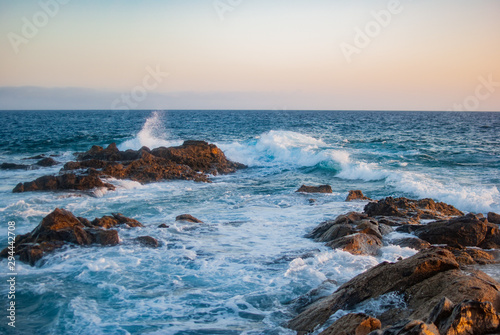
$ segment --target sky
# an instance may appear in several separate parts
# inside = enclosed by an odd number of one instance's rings
[[[500,111],[500,1],[496,0],[356,0],[138,0],[134,1],[60,0],[18,1],[0,0],[0,109],[253,109],[286,110],[311,109],[340,110],[435,110]]]

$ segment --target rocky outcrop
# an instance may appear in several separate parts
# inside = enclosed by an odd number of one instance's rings
[[[348,195],[346,199],[345,200],[346,202],[358,200],[365,201],[371,201],[373,200],[369,198],[364,195],[361,190],[350,190]]]
[[[103,182],[97,175],[78,175],[71,173],[67,173],[56,176],[43,176],[31,182],[19,183],[13,190],[14,193],[18,193],[30,191],[47,191],[70,190],[88,190],[96,188],[105,188],[109,190],[115,190],[114,186],[108,183]]]
[[[179,179],[209,182],[209,174],[215,175],[219,173],[230,173],[246,166],[228,160],[222,151],[214,145],[203,141],[186,141],[182,146],[167,148],[162,147],[151,150],[146,147],[136,151],[132,150],[120,151],[114,143],[105,148],[94,146],[88,151],[77,155],[77,161],[66,163],[58,176],[45,176],[31,182],[21,183],[15,187],[14,192],[50,190],[87,190],[99,187],[105,187],[109,189],[114,189],[113,185],[103,182],[101,178],[111,177],[119,179],[128,179],[144,183]],[[45,159],[46,164],[50,163]]]
[[[495,213],[493,212],[489,212],[487,215],[487,220],[491,223],[495,224],[500,225],[500,214]]]
[[[47,158],[43,158],[36,163],[36,165],[44,167],[50,167],[58,164],[60,163],[54,160],[54,159],[50,157],[45,157]]]
[[[331,193],[333,192],[331,187],[330,185],[310,186],[303,185],[295,192],[304,193]]]
[[[335,249],[340,249],[358,255],[376,255],[382,244],[382,237],[393,230],[390,226],[381,225],[375,220],[362,213],[351,212],[347,214],[338,216],[335,220],[323,222],[310,233],[306,237],[312,238],[320,242],[329,242],[325,245]]]
[[[418,237],[432,244],[444,244],[454,248],[473,247],[478,247],[487,249],[500,247],[500,230],[497,225],[491,224],[486,219],[470,213],[464,216],[457,217],[449,220],[443,220],[430,223],[416,230],[415,233]]]
[[[497,309],[500,304],[500,285],[481,271],[461,267],[452,252],[442,248],[428,248],[413,256],[395,263],[384,262],[357,276],[337,289],[332,295],[316,301],[289,323],[289,327],[297,331],[310,332],[318,326],[326,322],[332,314],[341,309],[350,310],[362,302],[379,297],[390,292],[394,292],[403,296],[407,305],[406,310],[396,310],[385,314],[383,327],[397,324],[402,318],[406,317],[411,321],[406,321],[401,329],[406,329],[402,334],[414,334],[409,330],[414,328],[418,329],[425,328],[425,322],[415,320],[424,320],[429,316],[429,312],[445,297],[457,305],[467,299],[482,302],[490,302],[493,307]],[[400,334],[398,331],[389,334]],[[429,329],[435,329],[430,324]],[[392,314],[392,318],[386,316]]]
[[[189,214],[183,214],[176,217],[176,221],[184,221],[194,223],[202,223],[204,222],[196,218]]]
[[[159,241],[154,238],[150,236],[141,236],[134,239],[137,242],[142,246],[150,248],[158,248],[160,245]]]
[[[36,228],[30,233],[17,236],[15,242],[15,254],[19,256],[21,261],[34,265],[39,260],[46,254],[68,244],[83,246],[95,244],[104,245],[115,245],[119,243],[118,231],[111,228],[123,225],[131,227],[140,227],[143,225],[136,220],[124,216],[118,213],[98,219],[97,218],[91,222],[87,219],[75,217],[71,212],[63,209],[56,208],[53,212],[46,216]],[[0,253],[0,257],[8,257],[10,249],[6,248]]]
[[[0,169],[3,170],[28,170],[32,167],[29,165],[20,164],[10,163],[3,163],[1,164],[0,165]]]
[[[375,256],[378,252],[382,245],[381,239],[376,236],[370,234],[362,233],[358,233],[356,234],[350,235],[336,239],[326,244],[333,249],[340,249],[348,252],[355,255],[371,255]]]
[[[450,205],[440,202],[435,202],[434,200],[430,199],[413,200],[405,198],[396,198],[388,197],[378,201],[369,203],[365,206],[364,211],[368,216],[375,217],[379,216],[392,217],[405,217],[419,220],[422,219],[447,219],[456,216],[460,216],[464,214],[454,207]]]

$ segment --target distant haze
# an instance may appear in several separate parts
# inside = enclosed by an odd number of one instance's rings
[[[22,1],[0,0],[0,109],[238,109],[439,110],[500,111],[500,0],[405,0],[397,1],[361,0],[357,1],[337,0],[150,0],[138,1],[56,0]]]

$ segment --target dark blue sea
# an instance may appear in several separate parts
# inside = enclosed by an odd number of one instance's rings
[[[73,160],[75,152],[88,150],[92,145],[106,146],[115,141],[120,149],[178,145],[189,139],[204,140],[218,145],[230,159],[249,166],[233,174],[214,176],[211,184],[188,181],[167,181],[142,185],[133,181],[108,179],[117,187],[116,191],[95,190],[89,193],[51,192],[12,193],[15,184],[58,172],[62,165],[26,170],[0,170],[0,244],[7,247],[7,221],[16,221],[16,234],[28,233],[39,224],[42,218],[58,207],[90,219],[118,212],[141,221],[145,228],[119,229],[122,244],[113,247],[65,248],[46,257],[34,267],[16,261],[16,329],[7,326],[7,299],[0,298],[0,333],[31,334],[294,334],[283,325],[296,315],[292,301],[330,279],[335,280],[322,287],[326,295],[354,276],[379,263],[413,255],[417,251],[387,242],[378,256],[355,256],[303,238],[320,222],[350,211],[361,211],[367,202],[344,202],[349,190],[360,189],[369,197],[404,196],[412,198],[431,198],[451,204],[465,212],[500,212],[500,113],[344,111],[0,111],[0,163],[34,164],[37,159],[28,159],[43,153],[62,163]],[[164,244],[158,249],[144,248],[128,241],[143,234],[153,236]],[[332,186],[333,194],[303,194],[294,192],[303,184]],[[1,297],[7,297],[8,264],[4,259],[0,263]],[[175,216],[189,213],[205,222],[198,225],[175,222]],[[382,303],[374,301],[370,308],[383,308]],[[157,229],[160,223],[169,224],[169,229]]]

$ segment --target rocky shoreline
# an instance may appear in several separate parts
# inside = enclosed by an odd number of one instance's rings
[[[376,255],[384,242],[384,236],[393,231],[409,233],[415,236],[390,242],[394,244],[421,250],[412,257],[393,263],[384,262],[355,277],[342,285],[331,295],[320,298],[314,298],[315,291],[299,300],[308,302],[305,306],[294,306],[301,312],[286,325],[300,334],[306,334],[321,330],[320,335],[356,335],[477,334],[500,334],[500,316],[497,312],[500,307],[500,284],[476,267],[482,264],[495,264],[499,262],[500,236],[498,213],[488,213],[487,218],[480,214],[464,214],[452,206],[429,199],[416,200],[389,197],[376,201],[369,201],[362,213],[353,212],[338,216],[335,220],[322,223],[306,236],[333,248],[346,251],[356,255]],[[403,302],[374,315],[352,312],[361,304],[388,296],[397,296]],[[361,191],[351,191],[346,201],[366,198]],[[346,314],[331,323],[330,318],[342,310]],[[420,220],[431,220],[423,225]]]
[[[151,150],[146,147],[136,150],[120,151],[114,142],[105,149],[99,146],[94,146],[86,152],[77,154],[77,160],[66,163],[58,175],[43,176],[33,181],[17,184],[13,191],[14,192],[71,190],[83,191],[98,188],[105,188],[109,190],[114,190],[115,186],[102,180],[106,178],[127,179],[144,183],[166,180],[192,180],[202,182],[210,182],[209,175],[225,174],[234,172],[238,169],[244,168],[244,165],[228,160],[222,151],[216,146],[203,141],[185,141],[181,146],[165,148],[161,147]]]
[[[299,314],[285,325],[301,335],[319,331],[323,335],[353,335],[482,334],[500,334],[500,284],[479,269],[480,265],[499,263],[500,257],[500,215],[494,213],[482,214],[464,213],[450,205],[430,199],[415,200],[389,197],[373,201],[358,190],[349,191],[346,201],[368,201],[362,212],[350,212],[321,223],[305,236],[334,249],[339,249],[355,255],[378,255],[381,248],[388,243],[417,250],[415,255],[392,263],[384,262],[358,275],[342,285],[331,295],[320,297],[314,291],[290,303]],[[77,155],[76,161],[66,163],[58,175],[41,177],[31,182],[19,183],[12,192],[72,190],[88,190],[101,187],[113,190],[115,186],[106,182],[105,178],[129,179],[143,183],[177,179],[210,182],[209,175],[231,173],[246,166],[228,160],[220,149],[203,141],[187,141],[177,147],[120,151],[114,143],[105,148],[94,146],[88,151]],[[116,245],[121,243],[117,227],[135,228],[143,226],[140,222],[117,213],[92,220],[78,217],[63,209],[57,208],[46,216],[32,232],[15,237],[16,252],[20,260],[33,266],[45,256],[65,246]],[[356,312],[356,308],[367,302],[386,297],[397,297],[399,302],[371,315]],[[330,185],[312,186],[303,185],[296,191],[303,193],[333,193]],[[140,236],[131,241],[154,249],[162,244],[152,236]],[[182,214],[175,219],[193,223],[203,222],[187,214]],[[410,234],[403,238],[387,240],[387,236],[394,232]],[[0,251],[0,257],[9,257],[9,248]],[[157,228],[169,228],[165,223]]]

